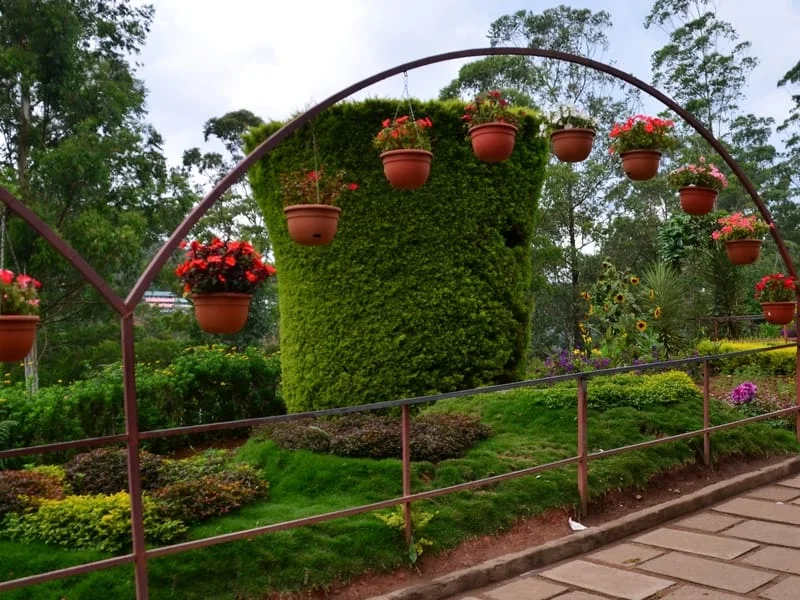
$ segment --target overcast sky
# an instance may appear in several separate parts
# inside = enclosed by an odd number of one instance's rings
[[[658,29],[645,30],[641,24],[651,5],[651,0],[406,0],[399,2],[375,0],[152,0],[156,10],[152,31],[140,59],[143,64],[138,73],[148,89],[149,121],[165,136],[167,156],[176,163],[185,148],[203,146],[202,127],[206,119],[245,107],[264,119],[281,120],[370,75],[408,61],[443,52],[488,46],[487,33],[492,20],[522,9],[538,12],[561,4],[610,12],[613,24],[609,52],[603,59],[647,82],[651,82],[650,55],[665,44],[666,35]],[[800,0],[718,0],[718,17],[731,23],[742,39],[752,42],[751,53],[761,61],[752,77],[745,110],[782,121],[790,109],[789,91],[775,88],[777,80],[799,60]],[[464,61],[451,61],[409,72],[409,90],[414,97],[425,99],[437,97],[438,91],[454,78]],[[403,91],[401,75],[371,87],[357,96],[399,97]]]

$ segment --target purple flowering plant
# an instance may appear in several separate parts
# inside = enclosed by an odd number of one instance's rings
[[[731,393],[731,404],[736,405],[748,404],[755,399],[757,391],[757,386],[753,382],[747,381],[737,386]]]

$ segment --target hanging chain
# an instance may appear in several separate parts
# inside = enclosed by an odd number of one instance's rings
[[[403,74],[403,91],[401,97],[401,101],[397,105],[393,119],[394,123],[397,119],[400,109],[403,104],[402,100],[405,100],[408,106],[410,119],[418,138],[419,138],[419,130],[414,113],[408,86],[409,80],[408,73],[406,70]]]
[[[2,211],[2,216],[0,219],[0,270],[5,269],[5,246],[6,224],[6,220],[7,208],[5,204],[3,204]]]
[[[314,177],[315,187],[315,191],[317,204],[321,204],[320,197],[320,185],[321,173],[318,166],[318,152],[314,121],[312,120],[310,124],[312,139],[312,148],[314,168],[315,178]]]

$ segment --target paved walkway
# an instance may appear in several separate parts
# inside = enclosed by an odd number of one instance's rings
[[[774,600],[800,600],[800,474],[747,492],[692,515],[626,539],[600,550],[549,566],[496,585],[453,597],[459,600],[641,600],[736,600],[747,598]]]

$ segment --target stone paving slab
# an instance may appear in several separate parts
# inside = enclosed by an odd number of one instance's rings
[[[761,592],[760,596],[769,600],[797,600],[798,596],[800,596],[800,578],[794,577],[788,577],[776,585],[768,588]]]
[[[723,535],[751,540],[767,544],[800,548],[800,527],[776,523],[752,520],[747,520],[730,528],[723,532]]]
[[[567,590],[564,586],[551,583],[535,577],[522,577],[502,586],[486,592],[485,595],[493,600],[548,600]]]
[[[642,564],[638,568],[661,575],[672,577],[727,591],[746,594],[776,578],[776,574],[754,569],[674,552],[672,552]]]
[[[701,555],[730,560],[758,547],[756,543],[733,539],[702,533],[698,533],[666,528],[660,528],[633,539],[635,542]]]
[[[541,576],[569,585],[627,600],[645,600],[660,591],[664,590],[673,585],[671,581],[634,572],[596,564],[581,560],[574,560],[540,573]]]
[[[730,594],[730,593],[713,590],[706,588],[702,588],[690,585],[685,585],[663,597],[660,600],[742,600],[744,596]]]
[[[743,521],[739,518],[713,512],[703,512],[681,520],[675,525],[686,528],[710,532],[718,532]]]
[[[590,555],[589,558],[602,562],[623,566],[632,566],[636,564],[656,557],[664,553],[664,551],[630,543],[624,543]]]
[[[781,501],[786,502],[800,497],[800,488],[796,488],[779,485],[774,485],[755,489],[747,493],[746,496],[754,498],[776,501]]]
[[[747,498],[739,497],[714,507],[714,510],[727,513],[769,521],[800,525],[800,506],[789,504],[779,504],[772,502]]]
[[[770,546],[766,546],[742,559],[748,564],[756,566],[785,572],[800,575],[800,550]]]
[[[800,475],[798,475],[793,477],[779,482],[780,485],[788,486],[791,487],[800,488]]]
[[[562,596],[558,596],[555,600],[607,600],[607,597],[603,597],[588,593],[580,591],[575,591]]]

